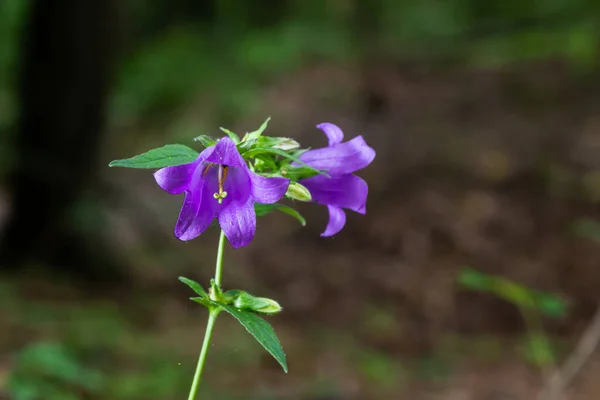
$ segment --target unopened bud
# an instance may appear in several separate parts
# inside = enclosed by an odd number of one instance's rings
[[[296,200],[306,202],[311,202],[312,198],[310,191],[304,186],[296,182],[291,182],[286,193],[286,197]]]
[[[273,146],[273,148],[279,149],[284,151],[288,151],[297,149],[301,146],[300,145],[297,141],[294,140],[289,138],[285,138]]]
[[[255,297],[246,292],[241,292],[233,302],[234,307],[239,309],[257,312],[265,314],[274,314],[279,313],[282,309],[278,302],[274,300],[266,298],[260,297]]]

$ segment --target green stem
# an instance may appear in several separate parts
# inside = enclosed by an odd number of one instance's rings
[[[226,238],[224,233],[225,232],[221,231],[219,241],[217,255],[215,273],[214,279],[216,284],[220,287],[221,285],[222,267],[224,247],[225,242]]]
[[[218,312],[211,310],[209,316],[206,329],[203,343],[191,388],[189,393],[188,400],[194,400],[199,386],[201,376],[203,371],[206,358],[210,344],[214,327]]]
[[[188,400],[195,400],[201,378],[210,344],[215,323],[220,310],[219,308],[212,308],[209,312],[209,316],[202,346],[192,384],[188,397]],[[223,231],[221,232],[218,246],[214,282],[220,287],[222,272],[223,255],[225,240],[225,235]],[[216,300],[212,291],[211,291],[210,296],[212,300]]]

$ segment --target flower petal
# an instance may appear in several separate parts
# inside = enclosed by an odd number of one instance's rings
[[[245,166],[245,162],[239,153],[235,144],[229,137],[222,137],[217,143],[214,148],[214,150],[205,160],[216,164],[220,164],[230,166],[234,166],[241,167]]]
[[[177,166],[171,166],[160,169],[154,173],[154,177],[158,185],[164,190],[171,194],[180,194],[188,189],[194,172],[199,164],[212,154],[215,149],[215,146],[211,146],[200,153],[194,162]]]
[[[375,157],[375,153],[374,149],[367,145],[361,135],[347,142],[337,144],[331,147],[315,149],[302,154],[298,159],[316,169],[324,170],[331,176],[346,174],[356,171],[365,167],[371,163]]]
[[[271,204],[277,202],[284,196],[288,188],[290,180],[286,178],[275,177],[267,178],[254,173],[254,172],[248,170],[248,172],[252,182],[252,194],[256,202],[264,204]]]
[[[320,175],[298,181],[310,191],[313,201],[320,204],[332,205],[349,209],[362,214],[366,214],[366,203],[368,192],[368,184],[361,178],[352,174],[347,174],[330,178]]]
[[[162,189],[171,194],[182,194],[188,187],[192,178],[193,173],[198,164],[197,161],[183,165],[166,167],[158,170],[153,174],[157,183]]]
[[[346,221],[346,217],[345,213],[341,208],[334,206],[328,206],[329,216],[329,221],[327,226],[325,230],[321,235],[323,237],[333,236],[334,235],[341,231],[344,226]]]
[[[193,239],[197,237],[203,233],[211,224],[215,216],[215,214],[211,212],[210,208],[205,208],[203,203],[207,200],[205,195],[203,195],[202,204],[198,212],[195,217],[189,225],[188,228],[179,235],[178,238],[183,241],[188,241]],[[203,191],[204,194],[208,193],[208,191]],[[210,200],[215,200],[211,198]]]
[[[252,181],[250,175],[250,171],[245,164],[241,167],[229,167],[224,183],[224,190],[228,193],[227,197],[223,200],[223,208],[230,202],[236,202],[239,204],[245,203],[251,195],[252,191]],[[218,179],[215,178],[215,189],[218,189]]]
[[[329,144],[330,147],[335,145],[341,143],[344,137],[343,131],[336,125],[331,123],[322,123],[317,125],[317,128],[321,129],[325,134],[328,138]]]
[[[212,195],[207,187],[207,180],[204,179],[202,172],[202,165],[199,165],[194,172],[187,191],[185,197],[175,228],[174,233],[177,238],[184,241],[190,240],[198,236],[207,228],[214,217],[214,213],[209,204],[205,204],[207,195]]]
[[[240,204],[236,202],[232,202],[222,209],[218,216],[219,223],[228,240],[235,249],[249,244],[254,236],[256,228],[256,216],[253,198],[249,197],[246,203]]]

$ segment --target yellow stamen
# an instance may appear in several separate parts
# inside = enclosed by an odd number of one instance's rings
[[[218,170],[218,192],[213,194],[213,196],[218,202],[220,204],[222,203],[223,199],[227,197],[227,193],[224,189],[224,184],[227,176],[228,168],[227,166],[219,165]]]

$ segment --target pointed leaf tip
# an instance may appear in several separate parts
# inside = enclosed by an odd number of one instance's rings
[[[244,327],[277,361],[282,367],[285,373],[288,373],[288,369],[286,357],[280,342],[272,326],[262,318],[251,312],[240,310],[230,305],[219,304],[224,310],[238,320]]]
[[[184,145],[178,144],[170,144],[162,147],[153,149],[139,155],[125,159],[115,160],[109,163],[109,167],[119,167],[145,169],[155,169],[186,164],[195,161],[199,153],[192,149]]]
[[[190,279],[181,276],[181,277],[177,278],[183,283],[190,287],[193,291],[201,297],[204,298],[208,297],[208,296],[206,292],[200,284]]]

